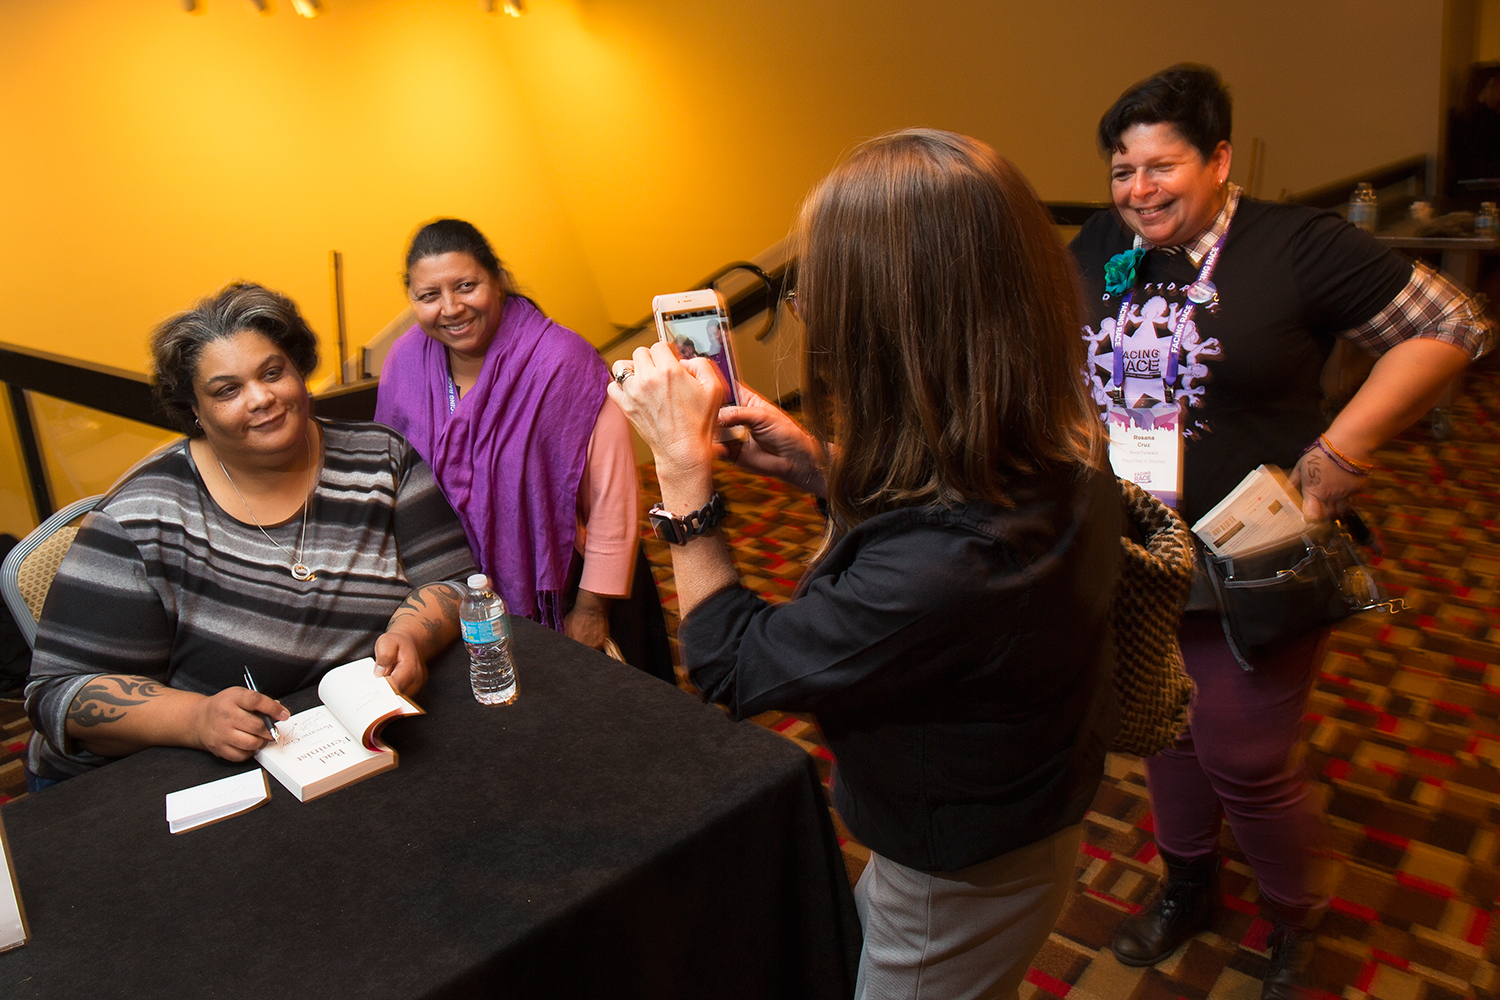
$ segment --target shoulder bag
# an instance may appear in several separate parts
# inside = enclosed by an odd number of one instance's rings
[[[1205,553],[1207,574],[1217,599],[1223,631],[1242,669],[1253,671],[1255,659],[1278,643],[1334,623],[1356,613],[1373,609],[1393,614],[1406,609],[1403,600],[1389,599],[1360,557],[1356,543],[1337,520],[1310,524],[1302,536],[1284,545],[1249,555],[1225,558]]]
[[[1116,652],[1114,683],[1120,709],[1120,727],[1111,750],[1147,757],[1171,745],[1187,723],[1193,684],[1184,669],[1177,633],[1193,576],[1195,553],[1192,534],[1176,512],[1135,484],[1120,479],[1128,517],[1141,541],[1122,536],[1123,556],[1113,615]]]

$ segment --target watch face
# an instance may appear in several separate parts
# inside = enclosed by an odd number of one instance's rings
[[[658,538],[673,544],[684,544],[687,540],[687,529],[685,524],[679,519],[666,512],[654,509],[647,513],[654,532]]]
[[[704,534],[719,524],[727,512],[722,496],[716,491],[709,503],[699,510],[693,511],[683,517],[674,516],[659,503],[654,505],[648,512],[648,518],[657,537],[675,544],[685,544],[690,538]]]

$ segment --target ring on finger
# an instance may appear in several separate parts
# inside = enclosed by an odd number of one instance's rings
[[[621,360],[616,362],[613,367],[612,376],[617,384],[623,385],[624,380],[634,374],[634,367],[632,363],[628,361]]]

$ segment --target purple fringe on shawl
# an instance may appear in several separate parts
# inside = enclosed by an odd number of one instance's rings
[[[578,488],[586,462],[588,442],[606,394],[609,372],[596,351],[574,332],[551,321],[528,300],[511,295],[504,304],[501,321],[475,386],[464,395],[449,415],[447,349],[414,326],[394,342],[383,368],[374,418],[403,434],[432,468],[446,496],[462,522],[481,570],[489,576],[511,611],[561,630],[563,593],[575,543]]]

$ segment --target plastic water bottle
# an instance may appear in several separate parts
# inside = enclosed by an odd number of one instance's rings
[[[1475,218],[1475,233],[1477,237],[1493,239],[1500,237],[1500,213],[1495,202],[1483,202],[1480,209]]]
[[[517,698],[518,690],[514,666],[509,647],[510,638],[504,602],[491,588],[488,578],[482,574],[474,574],[467,579],[468,594],[461,603],[459,614],[462,636],[469,653],[472,690],[477,702],[487,705],[510,704]]]
[[[1379,207],[1375,190],[1369,183],[1360,182],[1357,186],[1349,203],[1347,217],[1349,222],[1359,228],[1372,233],[1377,229]]]

